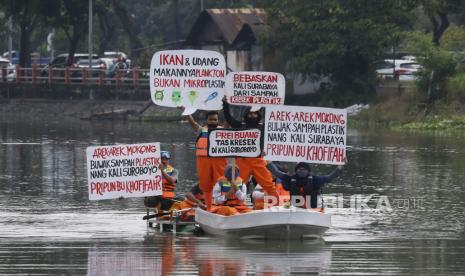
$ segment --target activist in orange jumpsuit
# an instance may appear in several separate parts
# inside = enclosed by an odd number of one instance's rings
[[[180,209],[181,203],[175,200],[175,190],[178,178],[178,170],[172,167],[169,160],[171,159],[169,151],[160,151],[161,161],[159,165],[162,175],[162,189],[163,193],[159,196],[150,196],[144,198],[144,205],[148,208],[155,208],[161,211],[169,211],[177,209]],[[170,217],[160,217],[160,219],[166,219]]]
[[[239,176],[239,171],[237,167],[234,167],[235,171],[234,180],[233,179],[233,166],[229,166],[225,168],[224,176],[219,178],[213,189],[213,197],[214,205],[211,210],[213,212],[224,216],[228,216],[235,215],[239,213],[244,213],[252,211],[247,206],[245,201],[247,196],[247,189],[246,185]]]
[[[245,180],[248,180],[252,174],[255,179],[263,188],[266,193],[271,196],[278,196],[273,181],[271,172],[267,168],[267,164],[263,157],[249,158],[240,158],[240,157],[235,159],[237,160],[237,165],[240,169],[240,177]],[[263,127],[260,123],[261,119],[261,115],[259,112],[247,111],[244,116],[242,121],[238,121],[231,115],[230,106],[225,97],[223,100],[223,108],[226,121],[232,128],[251,128],[260,129],[262,132],[262,139],[261,143],[263,146]]]
[[[169,162],[170,158],[170,153],[167,151],[162,151],[160,152],[161,158],[161,162],[159,166],[160,169],[162,174],[162,180],[163,198],[165,198],[174,199],[175,195],[174,191],[176,187],[178,176],[178,172],[174,167],[173,168]]]
[[[207,113],[207,125],[202,127],[195,121],[191,115],[186,116],[189,122],[194,130],[199,132],[196,144],[197,171],[199,179],[199,185],[204,194],[205,199],[205,203],[208,209],[210,209],[212,205],[212,190],[217,180],[222,176],[227,163],[226,158],[212,158],[208,157],[208,130],[211,129],[220,128],[219,124],[218,111],[211,111]]]
[[[184,200],[181,204],[181,209],[185,209],[192,208],[197,206],[205,210],[207,208],[204,202],[205,202],[204,196],[203,193],[198,184],[196,184],[196,185],[192,187],[190,191],[187,192]],[[193,209],[186,212],[181,216],[181,220],[186,221],[194,221],[195,217],[195,210]]]

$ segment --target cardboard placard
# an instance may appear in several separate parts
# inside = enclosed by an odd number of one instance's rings
[[[208,155],[211,157],[257,157],[261,155],[261,131],[257,129],[220,129],[209,130],[208,145]]]
[[[264,145],[265,159],[272,161],[303,162],[311,163],[332,164],[338,165],[343,164],[346,153],[347,113],[345,109],[338,109],[314,107],[289,106],[266,107],[264,133]]]
[[[152,101],[158,105],[170,107],[185,106],[183,107],[205,110],[220,110],[222,107],[222,100],[224,93],[226,70],[226,64],[224,58],[219,52],[202,50],[172,50],[170,51],[159,51],[154,54],[151,61],[150,72],[150,90]]]
[[[149,144],[138,144],[88,147],[86,151],[87,161],[89,200],[99,200],[123,197],[140,197],[162,195],[162,177],[161,172],[158,167],[160,163],[160,143],[151,143]]]
[[[234,105],[259,106],[266,106],[283,105],[285,97],[285,79],[283,75],[275,72],[230,72],[226,78],[226,94],[229,103]]]

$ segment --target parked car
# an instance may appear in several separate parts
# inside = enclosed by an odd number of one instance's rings
[[[397,77],[401,80],[414,80],[417,72],[421,70],[422,66],[414,61],[410,60],[405,60],[401,59],[395,60],[390,59],[386,59],[374,63],[374,67],[378,75],[378,77],[382,79],[387,78],[392,78]]]
[[[412,55],[404,55],[406,56],[402,56],[401,59],[403,60],[416,61],[416,57]]]
[[[417,77],[417,73],[423,68],[420,64],[410,60],[411,61],[407,62],[401,63],[395,73],[399,80],[404,81],[415,80]]]
[[[48,75],[48,71],[50,67],[53,69],[63,69],[67,67],[68,63],[68,55],[67,53],[65,54],[61,54],[53,58],[49,65],[45,66],[42,70],[41,73],[41,77],[49,76]],[[71,64],[70,68],[79,68],[79,64],[78,63],[82,60],[88,60],[89,55],[88,54],[80,53],[75,53],[73,62]],[[82,73],[79,71],[73,70],[70,77],[75,78],[82,76]],[[64,71],[60,71],[58,72],[54,72],[54,77],[64,77]],[[94,59],[99,59],[98,55],[92,55],[93,60]]]
[[[115,60],[119,58],[120,56],[126,59],[127,59],[127,55],[123,52],[119,51],[106,51],[108,52],[104,52],[103,57],[106,58],[110,58]]]
[[[2,69],[7,68],[11,66],[11,64],[10,60],[9,60],[5,58],[0,57],[0,69]]]
[[[65,68],[68,62],[68,55],[67,53],[65,54],[61,54],[57,56],[50,62],[50,66],[58,68]],[[78,62],[82,60],[88,60],[89,56],[88,54],[79,53],[75,53],[74,56],[74,60],[70,67],[78,67]],[[98,55],[93,54],[95,55],[92,55],[92,59],[99,59]]]
[[[3,80],[14,81],[16,78],[16,70],[15,66],[11,64],[10,60],[6,59],[7,58],[0,57],[0,76]]]
[[[49,61],[50,61],[48,57],[42,57],[39,52],[34,52],[30,53],[30,64],[34,64],[39,66],[43,66],[49,63]],[[15,50],[11,50],[11,59],[10,61],[12,65],[15,65],[19,63],[19,52]],[[10,56],[8,51],[7,51],[2,54],[3,58],[10,59]]]
[[[123,62],[128,66],[126,67],[131,68],[131,60],[127,58],[127,56],[124,52],[118,51],[107,51],[109,52],[104,52],[104,53],[103,57],[112,59],[115,64],[119,62]]]
[[[12,50],[11,53],[11,59],[10,61],[12,65],[14,65],[18,64],[19,60],[19,52],[15,50]],[[3,53],[2,57],[8,59],[10,58],[9,51],[7,51]]]
[[[93,58],[91,62],[91,69],[96,69],[92,71],[91,77],[98,77],[99,75],[99,71],[97,71],[97,69],[105,71],[104,72],[104,76],[108,76],[110,73],[114,65],[112,60],[107,58]],[[80,59],[77,64],[78,69],[79,68],[89,68],[89,59]]]

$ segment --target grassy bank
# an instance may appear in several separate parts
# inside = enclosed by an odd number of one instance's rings
[[[350,118],[349,122],[350,126],[368,128],[385,127],[393,129],[410,130],[465,130],[465,104],[461,102],[452,100],[445,100],[437,101],[427,106],[424,95],[420,94],[414,88],[403,90],[401,94],[396,93],[380,96],[375,102],[371,103],[369,108]]]

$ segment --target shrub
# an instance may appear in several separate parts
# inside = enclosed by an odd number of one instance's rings
[[[465,102],[465,73],[461,72],[452,77],[448,80],[447,86],[448,100],[451,101],[456,101]]]
[[[449,78],[456,74],[460,58],[457,53],[449,51],[442,47],[434,45],[431,40],[431,34],[417,32],[413,32],[408,35],[407,49],[408,49],[418,57],[418,61],[424,68],[418,73],[419,77],[417,83],[420,92],[427,94],[430,101],[441,99],[445,99],[447,95],[446,90],[447,83]]]

